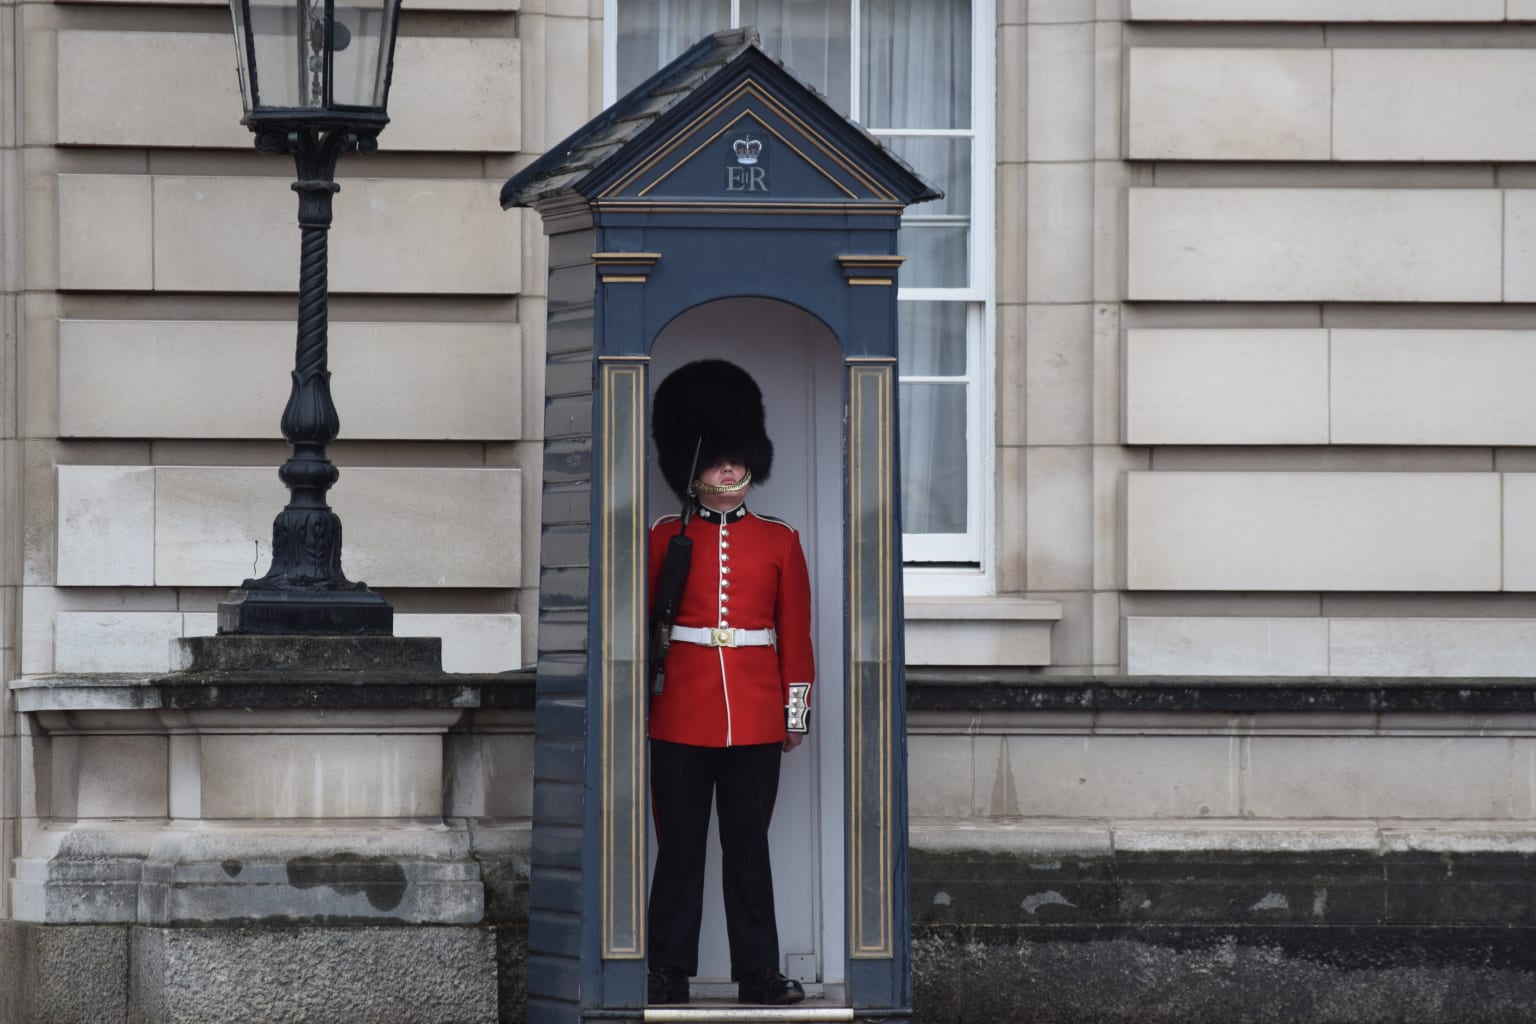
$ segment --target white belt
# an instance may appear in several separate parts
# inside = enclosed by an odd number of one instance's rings
[[[775,632],[772,628],[758,629],[691,627],[674,625],[671,630],[671,639],[707,646],[716,647],[771,646],[775,643]]]

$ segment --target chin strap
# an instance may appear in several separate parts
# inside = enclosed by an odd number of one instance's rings
[[[808,733],[810,709],[807,699],[811,684],[801,683],[789,684],[789,701],[785,710],[787,731],[801,733]]]
[[[752,479],[750,471],[746,471],[740,481],[731,485],[711,485],[698,480],[693,481],[693,488],[697,493],[710,494],[735,494],[745,491],[749,486]]]

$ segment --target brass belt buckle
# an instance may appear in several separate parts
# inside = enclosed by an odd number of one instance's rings
[[[736,647],[735,628],[717,628],[711,628],[710,645],[716,647]]]

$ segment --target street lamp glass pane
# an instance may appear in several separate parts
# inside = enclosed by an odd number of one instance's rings
[[[381,109],[385,106],[388,71],[387,65],[393,25],[388,15],[390,4],[384,0],[372,0],[362,3],[335,7],[332,101],[337,106]]]
[[[251,70],[251,108],[318,108],[324,103],[324,47],[315,45],[323,40],[324,4],[308,0],[248,0],[250,41],[254,65]]]
[[[251,88],[249,62],[247,49],[250,41],[246,20],[248,8],[241,0],[230,0],[237,54],[237,71],[243,108],[247,114],[252,110]]]

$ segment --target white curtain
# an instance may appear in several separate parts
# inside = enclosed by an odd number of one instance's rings
[[[617,0],[617,96],[623,96],[704,36],[730,27],[730,0]]]
[[[740,24],[757,27],[765,49],[844,112],[852,111],[853,70],[850,66],[853,3],[859,3],[860,28],[858,77],[862,124],[880,130],[971,128],[971,0],[739,0]],[[965,302],[902,302],[902,376],[958,379],[911,381],[902,385],[903,512],[905,533],[964,534],[968,527],[969,466]],[[968,282],[971,147],[969,138],[895,138],[887,144],[946,191],[945,201],[914,210],[903,231],[902,250],[911,257],[902,277],[907,286],[964,287]],[[730,26],[730,0],[618,0],[618,93],[622,95],[705,35]]]
[[[928,380],[902,384],[901,413],[903,532],[911,534],[965,534],[969,526],[970,456],[967,432],[969,398],[966,380],[966,305],[960,302],[902,301],[900,373],[905,377],[959,377],[953,381]],[[971,12],[969,0],[864,0],[861,8],[862,122],[875,130],[971,128]],[[913,208],[902,232],[902,252],[910,257],[901,278],[910,287],[964,287],[968,282],[968,223],[952,220],[970,216],[971,145],[968,138],[891,138],[889,146],[947,193],[944,201]],[[924,216],[947,215],[953,219],[924,224]]]
[[[850,39],[851,29],[851,8],[848,2],[830,2],[826,0],[740,0],[741,24],[756,26],[764,48],[781,61],[793,73],[821,93],[833,106],[846,115],[851,109]]]

